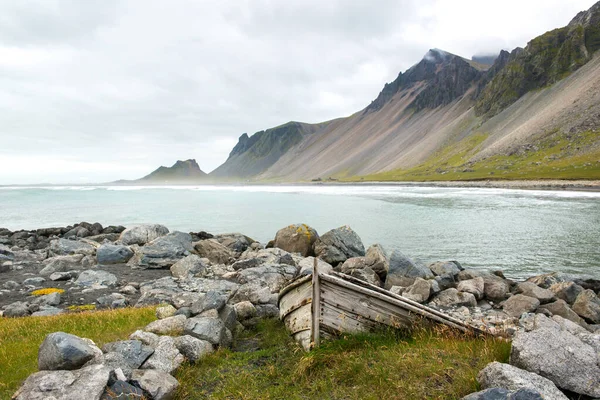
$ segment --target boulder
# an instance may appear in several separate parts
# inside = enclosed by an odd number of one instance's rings
[[[223,322],[217,318],[212,318],[195,317],[186,320],[184,330],[185,334],[207,341],[214,345],[219,345],[223,339],[225,334],[225,327]]]
[[[257,315],[257,311],[254,305],[249,301],[242,301],[234,304],[234,309],[238,320],[242,321],[248,319],[255,317]]]
[[[454,277],[458,275],[463,269],[459,263],[455,261],[439,261],[429,265],[429,268],[435,276],[450,275]]]
[[[36,311],[31,314],[32,317],[39,317],[52,316],[62,314],[66,311],[64,310],[59,308],[48,306],[44,306],[38,311]]]
[[[106,386],[108,382],[110,373],[110,368],[102,365],[91,365],[79,370],[71,371],[67,370],[49,371],[41,371],[33,374],[28,377],[20,388],[13,396],[13,400],[41,400],[45,399],[70,400],[99,400],[104,392]]]
[[[159,307],[156,310],[156,317],[159,319],[163,319],[174,316],[177,311],[177,309],[171,305],[170,304],[165,306]]]
[[[167,335],[178,332],[183,332],[185,324],[186,318],[184,315],[177,315],[154,321],[147,325],[144,329],[145,331],[161,335]]]
[[[473,294],[477,300],[481,300],[484,295],[484,289],[485,285],[482,277],[478,277],[470,279],[461,281],[457,285],[457,291],[464,292]]]
[[[119,369],[125,375],[129,377],[133,369],[140,366],[131,366],[128,361],[126,357],[122,354],[115,352],[109,352],[107,353],[99,354],[84,365],[86,367],[92,365],[103,365],[110,368],[112,372],[113,370]]]
[[[541,304],[548,303],[556,299],[554,294],[551,290],[542,288],[538,286],[531,282],[522,282],[516,285],[516,293],[522,294],[526,296],[531,297],[538,299]]]
[[[209,267],[209,260],[206,258],[202,258],[197,255],[193,254],[178,261],[169,268],[173,277],[181,279],[186,279],[198,274],[199,275],[204,275]]]
[[[153,400],[168,400],[172,399],[179,384],[177,380],[169,374],[159,370],[147,369],[143,370],[134,370],[132,373],[131,381],[135,386],[139,387],[151,395]]]
[[[592,290],[588,289],[579,294],[573,304],[572,309],[576,313],[587,321],[593,324],[600,324],[600,300],[596,294]]]
[[[121,245],[106,244],[102,244],[97,250],[96,254],[97,260],[99,264],[116,264],[127,263],[135,253],[127,246]]]
[[[254,282],[267,287],[271,290],[271,293],[277,293],[293,279],[296,277],[297,268],[293,266],[282,264],[265,264],[255,268],[249,268],[238,272],[237,280],[239,284],[245,284],[250,282]]]
[[[101,349],[106,353],[118,353],[122,355],[126,361],[130,369],[138,369],[154,352],[154,348],[146,344],[139,340],[125,340],[105,344]],[[158,339],[155,344],[158,345]]]
[[[72,279],[76,279],[79,275],[80,271],[78,270],[72,270],[68,271],[60,272],[55,272],[49,275],[49,279],[53,281],[67,281]]]
[[[41,277],[31,277],[33,278],[28,278],[23,281],[23,286],[38,286],[45,282],[46,280],[45,278]]]
[[[449,288],[437,294],[429,304],[435,306],[444,308],[448,307],[457,306],[476,307],[477,303],[474,295],[470,293],[460,292],[454,288]]]
[[[494,275],[488,274],[484,274],[480,277],[482,277],[484,281],[484,294],[487,299],[494,301],[502,301],[507,297],[510,287],[509,283],[504,279],[500,277]]]
[[[568,400],[568,398],[548,379],[534,373],[526,371],[511,365],[497,362],[492,362],[479,372],[477,376],[477,380],[483,389],[494,388],[501,388],[513,391],[524,388],[527,389],[534,389],[542,395],[544,400]]]
[[[444,290],[450,288],[454,288],[456,284],[455,280],[453,276],[449,274],[439,276],[435,276],[434,280],[437,284],[437,286],[440,290]]]
[[[549,290],[553,292],[557,298],[563,300],[572,306],[579,294],[584,291],[584,288],[578,285],[573,282],[559,282],[550,286]]]
[[[129,339],[133,341],[138,341],[147,346],[148,346],[151,351],[146,358],[150,356],[153,351],[153,348],[157,346],[160,338],[157,334],[152,333],[141,330],[137,330],[129,336]],[[145,360],[144,358],[139,365],[141,365]]]
[[[158,238],[168,234],[169,230],[164,226],[157,224],[144,224],[125,229],[121,234],[119,240],[125,245],[131,245],[136,244],[142,246]]]
[[[61,300],[61,293],[59,292],[54,292],[46,295],[43,295],[34,300],[35,304],[38,304],[44,306],[56,306],[60,304]]]
[[[277,232],[274,241],[274,247],[284,250],[291,253],[300,253],[303,257],[314,256],[314,252],[313,247],[319,236],[316,230],[305,224],[294,224],[281,229]]]
[[[14,302],[4,307],[3,317],[12,317],[12,318],[28,316],[30,312],[28,303],[24,302]]]
[[[187,256],[193,251],[192,239],[190,234],[176,231],[155,239],[144,246],[139,248],[135,254],[127,264],[135,268],[154,269],[169,268],[178,261]]]
[[[169,336],[161,336],[153,354],[145,361],[141,368],[142,369],[150,369],[157,370],[171,374],[179,367],[184,360],[184,356],[179,351],[175,345],[175,341],[173,337]]]
[[[504,312],[511,316],[516,318],[520,317],[523,313],[527,313],[532,312],[536,310],[540,304],[540,302],[538,299],[520,294],[512,296],[504,302],[503,308]]]
[[[589,345],[583,342],[570,332],[549,326],[543,326],[529,332],[517,332],[513,340],[510,358],[510,363],[515,366],[537,374],[549,379],[558,387],[577,393],[593,397],[600,397],[600,368],[595,350]]]
[[[80,241],[76,240],[72,240],[60,238],[50,241],[49,252],[54,255],[70,255],[74,254],[89,255],[93,255],[96,251],[95,247],[87,243]]]
[[[106,271],[96,269],[94,270],[86,270],[81,272],[75,282],[77,285],[86,287],[103,286],[115,286],[117,282],[117,277],[113,274]]]
[[[231,264],[235,259],[235,254],[227,247],[223,245],[214,239],[206,239],[194,243],[194,248],[200,257],[207,258],[211,263],[220,264]]]
[[[332,265],[336,265],[345,261],[349,258],[356,257],[365,256],[365,248],[359,236],[348,226],[344,226],[328,231],[314,242],[314,249],[315,255]]]
[[[365,257],[365,261],[366,265],[370,267],[375,273],[377,273],[381,280],[385,281],[389,268],[389,257],[387,253],[384,249],[380,244],[374,244],[369,247],[366,252]]]
[[[112,400],[116,399],[133,400],[147,400],[142,389],[132,385],[125,381],[117,380],[107,388],[105,393],[101,400]]]
[[[38,370],[72,370],[80,368],[87,362],[99,354],[99,349],[93,345],[93,342],[81,338],[74,335],[62,332],[54,332],[46,336],[39,349],[38,354]]]
[[[461,400],[546,400],[540,393],[534,390],[526,388],[519,389],[515,391],[511,391],[501,388],[492,388],[470,394],[462,398]]]
[[[298,268],[300,268],[299,275],[311,275],[313,271],[315,257],[310,256],[302,259],[298,264]],[[316,257],[317,262],[317,266],[319,273],[324,274],[328,274],[333,271],[333,267],[328,263]]]
[[[561,299],[554,302],[542,305],[537,310],[545,310],[549,311],[552,315],[556,315],[581,325],[586,325],[584,320],[568,306],[567,302]]]
[[[224,234],[216,234],[213,238],[221,244],[228,248],[232,251],[236,253],[241,253],[247,250],[249,246],[257,241],[244,235],[240,233],[226,233]]]
[[[49,276],[54,273],[81,269],[83,265],[84,255],[80,254],[75,254],[73,255],[57,256],[49,258],[43,261],[44,267],[39,273],[42,276]]]
[[[199,300],[192,304],[191,309],[192,313],[197,315],[208,310],[216,310],[217,312],[223,308],[229,299],[229,295],[228,294],[213,290],[209,290],[206,294],[200,296]]]
[[[189,335],[185,335],[174,338],[174,342],[176,347],[183,356],[191,362],[196,362],[207,355],[213,352],[214,348],[210,342],[193,337]]]
[[[398,251],[394,251],[390,258],[389,268],[385,283],[385,288],[388,289],[394,286],[403,286],[405,287],[410,285],[414,282],[416,278],[431,279],[434,277],[430,269],[419,263],[416,263]]]
[[[425,303],[429,298],[431,291],[431,285],[429,280],[425,280],[421,278],[416,278],[415,282],[410,286],[404,290],[402,296],[410,300],[420,303]]]
[[[102,296],[96,299],[96,303],[99,308],[109,308],[113,309],[122,308],[129,306],[129,300],[123,295],[119,293],[113,293],[106,295]]]

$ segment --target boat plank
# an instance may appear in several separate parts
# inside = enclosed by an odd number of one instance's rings
[[[335,333],[335,335],[339,335],[342,333],[357,333],[369,331],[378,325],[352,312],[342,311],[331,305],[326,303],[321,303],[321,332]]]
[[[293,311],[283,318],[284,323],[289,331],[293,334],[300,331],[305,330],[310,330],[312,322],[311,304],[309,303]]]
[[[287,292],[286,295],[280,298],[279,306],[281,319],[283,318],[288,314],[304,304],[306,304],[310,302],[312,298],[312,285],[310,281],[307,281],[300,285]]]

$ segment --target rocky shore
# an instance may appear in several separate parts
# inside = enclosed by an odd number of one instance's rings
[[[277,301],[279,291],[294,278],[311,273],[315,256],[321,271],[335,270],[369,282],[513,340],[510,364],[492,363],[479,373],[478,380],[485,391],[470,395],[467,399],[555,399],[600,397],[600,280],[557,273],[536,276],[520,283],[506,279],[501,271],[465,269],[456,261],[438,261],[426,266],[395,250],[390,254],[377,243],[365,248],[359,236],[346,225],[320,235],[308,225],[290,225],[279,230],[272,241],[263,245],[240,233],[214,235],[204,232],[171,232],[164,226],[151,224],[127,228],[84,223],[69,227],[13,232],[0,228],[0,306],[2,317],[35,317],[94,309],[157,305],[157,319],[142,330],[132,333],[130,340],[110,343],[100,349],[87,339],[59,332],[47,336],[39,351],[38,364],[40,372],[31,375],[15,395],[16,399],[65,398],[107,399],[128,395],[133,398],[169,399],[179,385],[171,375],[185,359],[195,362],[218,347],[231,345],[237,332],[256,323],[260,318],[279,317]]]

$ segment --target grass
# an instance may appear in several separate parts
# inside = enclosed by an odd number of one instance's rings
[[[255,341],[259,346],[260,350],[248,352],[235,352],[228,350],[220,350],[204,359],[196,365],[186,364],[179,369],[176,376],[181,383],[176,399],[307,399],[311,398],[348,399],[457,399],[478,389],[475,378],[479,370],[493,360],[507,362],[511,344],[500,340],[457,337],[449,332],[420,331],[411,335],[404,335],[391,331],[372,334],[349,336],[326,343],[316,350],[306,354],[290,338],[282,323],[275,320],[265,320],[260,322],[257,328],[242,334],[242,341]]]
[[[536,145],[521,149],[510,154],[501,154],[473,162],[469,161],[479,150],[483,141],[488,137],[484,134],[476,134],[468,137],[439,151],[422,164],[410,169],[396,170],[360,177],[351,177],[347,181],[451,181],[474,180],[531,180],[544,179],[585,180],[600,179],[600,132],[588,131],[572,135],[555,132],[532,141]]]
[[[57,331],[61,331],[92,339],[99,346],[112,341],[127,339],[129,335],[137,329],[146,325],[155,319],[155,307],[147,308],[130,308],[114,310],[93,312],[86,312],[45,317],[0,318],[0,398],[10,398],[26,377],[37,370],[37,358],[38,348],[47,334]]]

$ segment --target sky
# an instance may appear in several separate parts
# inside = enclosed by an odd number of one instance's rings
[[[44,183],[88,183],[140,178],[162,165],[171,166],[178,159],[195,158],[206,173],[223,163],[242,133],[252,133],[290,121],[319,122],[352,114],[370,104],[386,82],[393,81],[399,73],[419,61],[430,48],[439,48],[470,59],[475,54],[490,54],[524,45],[531,39],[549,30],[566,25],[577,13],[594,5],[594,0],[506,0],[498,2],[475,0],[227,0],[212,1],[202,0],[0,0],[0,185]]]

